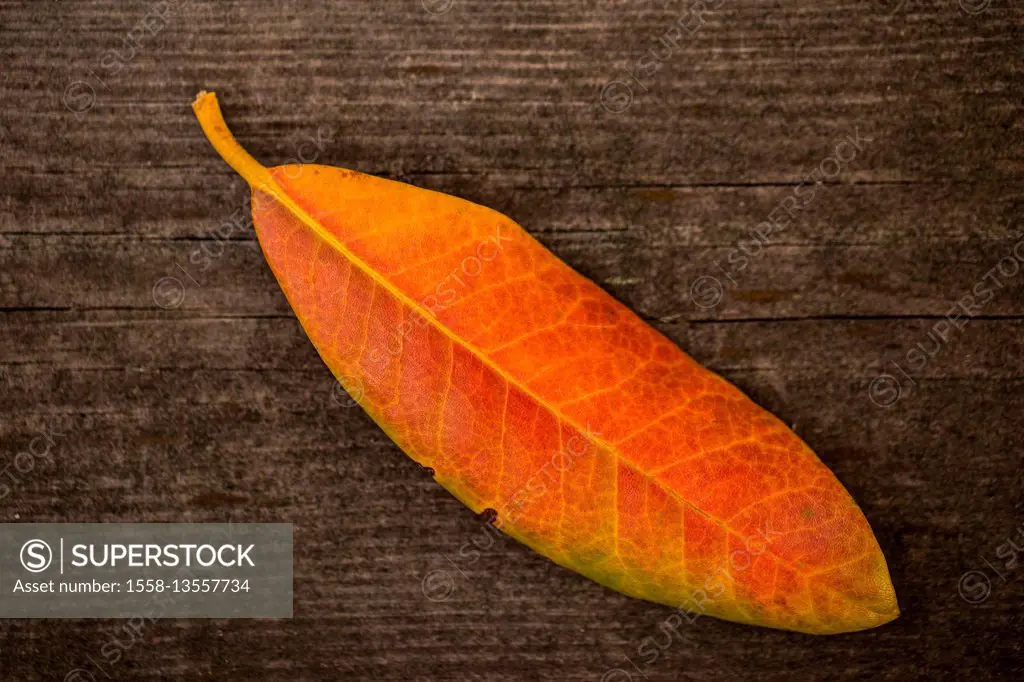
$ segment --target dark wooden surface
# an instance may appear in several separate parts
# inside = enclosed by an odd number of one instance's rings
[[[488,0],[145,2],[2,0],[0,15],[0,466],[8,466],[41,428],[59,433],[51,458],[22,473],[0,505],[0,521],[282,521],[295,523],[295,619],[276,621],[162,620],[147,626],[117,664],[101,672],[90,665],[123,621],[0,621],[0,679],[11,680],[99,679],[454,680],[1018,679],[1024,669],[1024,571],[1006,568],[998,550],[1024,523],[1024,273],[987,275],[1024,238],[1024,10],[1012,0],[781,1],[706,0],[705,24],[637,83],[627,109],[618,84],[687,9],[688,1]],[[456,194],[503,211],[705,363],[794,426],[860,501],[889,560],[903,616],[876,631],[820,639],[703,619],[667,638],[660,627],[672,610],[609,592],[506,539],[491,540],[483,523],[440,488],[340,394],[292,315],[247,229],[222,225],[246,201],[245,185],[214,155],[191,115],[189,101],[202,88],[218,90],[238,138],[269,166],[302,156]],[[785,227],[756,249],[750,235],[818,167],[832,175]],[[919,343],[930,350],[949,310],[983,280],[999,286],[922,364],[907,357]],[[860,149],[836,171],[827,160],[848,135],[861,139]],[[969,570],[989,575],[991,592],[965,591],[957,590]],[[422,589],[427,575],[450,576],[449,593]],[[734,252],[741,242],[753,253],[741,268]],[[459,549],[474,541],[485,549],[466,558]],[[667,648],[650,661],[651,637]]]

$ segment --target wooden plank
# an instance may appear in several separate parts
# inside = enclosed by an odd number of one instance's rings
[[[0,621],[0,680],[64,679],[79,667],[98,679],[445,680],[909,679],[919,677],[1010,678],[1023,672],[1024,580],[1011,572],[976,606],[957,595],[960,577],[985,565],[1024,519],[1019,423],[1024,401],[1024,272],[1011,271],[1022,230],[1024,8],[1002,1],[709,0],[701,29],[677,41],[652,72],[638,72],[639,62],[689,7],[650,0],[405,0],[401,2],[202,0],[49,3],[4,0],[0,16],[0,469],[43,432],[55,441],[0,501],[0,521],[292,521],[296,528],[296,618],[288,621],[164,620],[129,638],[119,621]],[[670,610],[612,593],[491,532],[409,460],[340,392],[294,320],[245,223],[245,189],[202,139],[187,105],[200,88],[218,89],[239,139],[268,164],[308,161],[344,166],[463,196],[511,215],[561,256],[782,418],[810,443],[863,504],[889,560],[904,616],[876,632],[822,639],[703,620],[666,633]],[[438,570],[451,579],[448,599],[431,601],[423,580]],[[975,305],[956,327],[945,317],[970,294]],[[118,662],[109,665],[100,651],[115,636],[122,642]],[[170,9],[157,30],[138,31],[162,7]],[[765,237],[764,221],[787,215],[789,219]]]
[[[736,241],[718,246],[685,245],[671,232],[646,236],[636,232],[613,232],[597,240],[587,233],[540,235],[555,252],[586,275],[605,286],[641,315],[650,318],[779,318],[819,316],[945,316],[966,296],[960,315],[1005,316],[1017,315],[1024,285],[1024,240],[974,238],[928,241],[911,239],[874,243],[765,244],[761,237],[740,232]],[[16,235],[5,237],[0,259],[3,274],[0,309],[172,309],[203,315],[287,314],[288,308],[254,242],[208,240],[144,242],[122,236],[58,236]],[[62,278],[39,279],[36,272],[75,272],[76,286],[70,290]]]

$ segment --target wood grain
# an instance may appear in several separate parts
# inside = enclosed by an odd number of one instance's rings
[[[1020,421],[1024,406],[1024,272],[991,274],[1024,238],[1023,11],[1009,0],[708,1],[701,28],[677,44],[619,114],[600,106],[603,87],[628,76],[690,5],[649,0],[316,2],[306,1],[0,2],[0,468],[43,429],[60,434],[52,458],[22,476],[0,503],[0,521],[287,521],[295,524],[295,618],[288,621],[164,620],[150,625],[112,669],[90,665],[123,622],[0,620],[0,680],[62,680],[76,668],[118,679],[593,680],[1014,679],[1024,671],[1024,573],[1006,570],[1004,582],[986,564],[1024,522]],[[888,557],[904,616],[879,631],[823,639],[704,620],[665,633],[671,610],[611,593],[492,533],[408,459],[338,390],[297,324],[246,227],[245,188],[206,145],[188,107],[198,89],[217,89],[239,140],[266,164],[313,159],[456,194],[509,214],[565,259],[796,428],[861,503]],[[868,139],[768,241],[752,232],[819,170],[848,135]],[[950,311],[985,278],[1001,285],[961,328],[937,335]],[[973,569],[991,574],[992,594],[975,606],[957,594],[960,577]],[[428,600],[422,586],[430,574],[451,576],[447,600]],[[886,373],[901,383],[898,401],[875,389]],[[936,351],[919,367],[906,359],[917,344]],[[139,32],[140,22],[161,11],[160,29]],[[739,248],[757,253],[736,269]]]

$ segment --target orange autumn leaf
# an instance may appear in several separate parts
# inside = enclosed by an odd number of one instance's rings
[[[501,530],[562,565],[627,595],[733,621],[812,633],[838,633],[875,627],[899,614],[884,557],[862,512],[833,474],[792,431],[725,380],[701,366],[603,290],[567,266],[509,218],[465,200],[344,169],[318,165],[260,166],[229,134],[213,93],[201,93],[193,106],[206,135],[225,160],[251,184],[254,225],[265,256],[307,334],[334,375],[386,433],[414,460],[434,471],[436,480],[476,513],[494,509]]]

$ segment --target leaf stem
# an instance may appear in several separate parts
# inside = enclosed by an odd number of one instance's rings
[[[192,107],[205,134],[215,149],[227,163],[247,181],[253,190],[261,190],[271,194],[276,194],[277,185],[270,172],[244,149],[235,139],[229,130],[223,116],[215,93],[211,92],[201,91],[193,102]]]
[[[347,252],[337,239],[286,192],[276,180],[272,172],[257,161],[237,142],[228,129],[220,109],[215,93],[203,91],[198,94],[192,106],[206,136],[225,162],[247,181],[253,193],[253,211],[257,209],[256,203],[258,192],[267,195],[289,211],[322,239]]]

